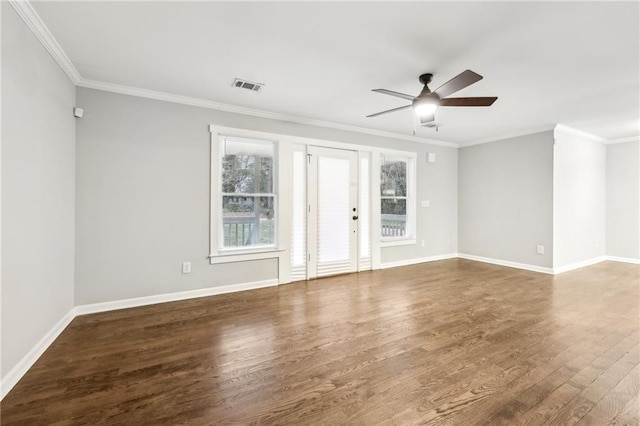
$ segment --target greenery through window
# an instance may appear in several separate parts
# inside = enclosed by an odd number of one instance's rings
[[[274,182],[275,163],[274,158],[274,142],[263,141],[226,137],[223,142],[222,173],[222,248],[248,248],[275,245],[276,217]]]
[[[408,236],[407,227],[407,212],[408,194],[407,183],[408,159],[389,157],[383,155],[381,159],[380,193],[381,199],[381,237],[392,238],[405,238]]]

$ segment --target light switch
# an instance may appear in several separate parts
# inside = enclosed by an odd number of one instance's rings
[[[434,153],[428,153],[427,156],[427,161],[430,163],[435,163],[436,161],[436,154]]]
[[[191,262],[183,262],[182,265],[182,272],[183,274],[187,274],[191,273]]]
[[[421,203],[421,207],[426,208],[430,207],[430,201],[428,200],[422,200]]]

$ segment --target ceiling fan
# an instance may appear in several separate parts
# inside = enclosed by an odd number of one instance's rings
[[[497,99],[497,97],[478,97],[446,98],[446,97],[475,83],[484,78],[471,70],[466,70],[445,83],[433,92],[428,88],[428,84],[432,81],[433,74],[429,73],[420,75],[419,80],[424,86],[418,97],[385,89],[372,89],[372,91],[405,99],[411,101],[411,104],[369,115],[366,117],[374,117],[412,107],[420,121],[421,126],[435,127],[428,123],[435,122],[435,112],[438,107],[480,107],[491,106]]]

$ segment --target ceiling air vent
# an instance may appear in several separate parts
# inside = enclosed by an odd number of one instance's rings
[[[252,82],[236,78],[234,81],[232,86],[235,87],[250,90],[256,92],[260,92],[264,86],[264,84],[260,83]]]

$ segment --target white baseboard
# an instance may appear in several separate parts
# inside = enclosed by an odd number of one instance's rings
[[[553,274],[554,272],[553,268],[543,267],[539,266],[508,261],[484,257],[460,253],[458,255],[459,258],[469,260],[509,267],[526,270],[542,273],[549,274]]]
[[[116,301],[76,306],[69,311],[27,354],[0,380],[0,400],[2,400],[68,325],[77,315],[81,315],[154,304],[222,294],[274,286],[278,286],[278,279],[236,284],[181,292],[128,299]]]
[[[567,265],[561,267],[553,268],[553,274],[559,274],[581,268],[599,263],[603,261],[607,260],[606,256],[600,256],[595,258],[594,258],[583,261],[578,262]]]
[[[126,299],[114,301],[76,306],[75,310],[77,315],[82,315],[94,313],[105,312],[115,310],[149,305],[183,300],[195,298],[242,291],[274,286],[278,285],[278,279],[276,279],[220,286],[194,290]]]
[[[53,342],[59,336],[75,317],[75,308],[73,308],[37,343],[0,381],[0,401],[4,398]]]
[[[409,259],[400,261],[388,262],[381,264],[381,269],[412,265],[422,263],[457,258],[459,254],[455,253],[441,255],[419,258]]]
[[[0,381],[0,400],[2,400],[45,351],[77,315],[81,315],[175,301],[275,286],[279,284],[277,279],[243,283],[179,292],[84,305],[80,305],[71,309]],[[636,264],[640,264],[640,259],[611,256],[604,256],[576,263],[559,268],[549,268],[459,253],[449,254],[384,263],[380,266],[383,269],[448,259],[459,258],[548,274],[556,274],[591,265],[606,260]]]
[[[640,264],[640,258],[630,258],[614,256],[607,256],[609,255],[605,256],[605,260],[620,262],[625,263],[636,264]]]

